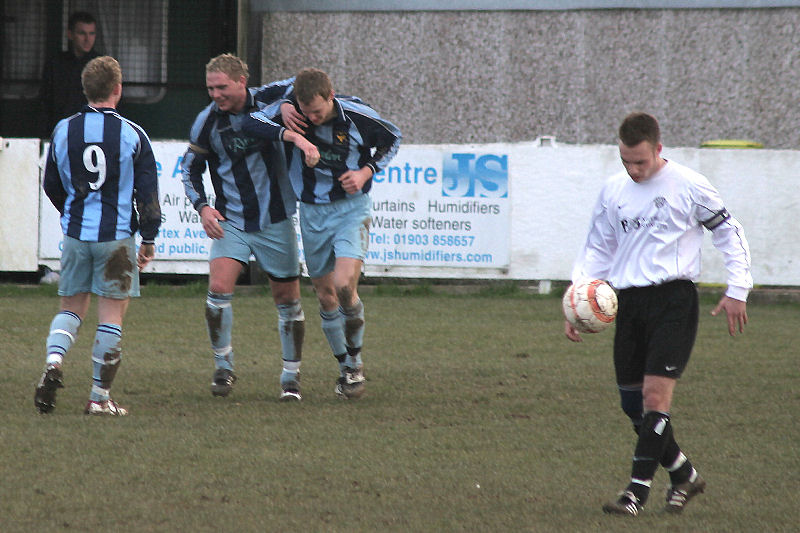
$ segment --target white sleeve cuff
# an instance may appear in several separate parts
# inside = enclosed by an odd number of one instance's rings
[[[730,284],[724,294],[730,298],[745,302],[746,302],[749,292],[749,288],[737,287]]]

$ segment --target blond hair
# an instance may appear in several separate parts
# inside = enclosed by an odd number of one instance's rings
[[[206,73],[215,72],[223,73],[233,80],[237,80],[242,76],[249,79],[249,72],[247,64],[241,59],[233,54],[225,53],[212,58],[206,65]]]
[[[100,56],[89,61],[82,71],[81,76],[81,81],[84,93],[89,102],[100,102],[108,100],[117,85],[122,83],[122,75],[121,68],[117,60],[109,56]]]

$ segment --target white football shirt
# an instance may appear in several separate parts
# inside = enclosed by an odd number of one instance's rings
[[[712,232],[712,244],[723,254],[727,273],[727,296],[744,301],[753,285],[750,269],[749,247],[741,224],[727,213],[718,192],[704,176],[684,166],[668,160],[665,165],[645,182],[636,183],[624,171],[612,176],[606,181],[595,206],[588,236],[573,269],[572,280],[588,277],[604,279],[617,289],[655,285],[678,279],[698,280],[701,264],[701,249],[704,225]]]

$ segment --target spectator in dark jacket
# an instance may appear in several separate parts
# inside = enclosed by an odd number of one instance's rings
[[[81,72],[88,62],[101,54],[94,50],[97,26],[95,18],[89,12],[75,12],[69,17],[67,33],[69,49],[50,58],[44,68],[41,96],[44,113],[41,134],[43,138],[49,137],[56,123],[61,119],[79,112],[87,102],[81,84]]]

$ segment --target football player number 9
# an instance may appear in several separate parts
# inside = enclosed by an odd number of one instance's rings
[[[95,191],[99,190],[106,178],[106,159],[103,151],[98,145],[88,145],[83,153],[83,162],[86,169],[91,173],[97,173],[97,180],[88,183],[89,187]]]

